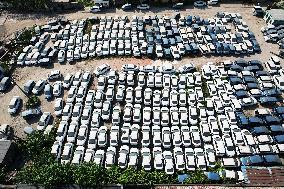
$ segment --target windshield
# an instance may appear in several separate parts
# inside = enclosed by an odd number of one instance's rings
[[[68,136],[70,137],[74,137],[75,133],[73,132],[68,132]]]
[[[62,160],[69,160],[69,153],[68,155],[64,155],[62,156]]]

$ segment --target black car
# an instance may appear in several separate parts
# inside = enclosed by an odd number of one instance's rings
[[[234,65],[231,65],[230,70],[238,72],[240,72],[244,70],[242,66],[236,64],[232,64]]]
[[[257,83],[247,83],[247,88],[248,90],[255,89],[259,89],[259,87]]]
[[[248,62],[246,60],[242,59],[238,59],[235,61],[235,65],[236,64],[240,66],[244,67],[248,65]]]
[[[255,77],[249,76],[244,76],[243,79],[245,83],[257,83],[257,79],[256,81]]]
[[[8,77],[3,77],[0,82],[0,92],[4,92],[10,87],[11,83],[11,79]]]
[[[232,85],[243,84],[243,80],[239,77],[233,76],[234,77],[229,77],[229,81],[230,81]]]
[[[254,73],[263,69],[256,65],[249,65],[251,66],[246,66],[244,69],[244,70],[252,72],[254,72]]]
[[[257,71],[255,74],[256,77],[263,76],[269,76],[270,74],[266,71]]]

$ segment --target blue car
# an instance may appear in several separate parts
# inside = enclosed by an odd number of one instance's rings
[[[269,134],[271,132],[268,130],[269,129],[263,126],[257,126],[259,127],[255,127],[251,129],[251,133],[257,135],[265,134]]]
[[[186,24],[187,26],[191,26],[192,24],[192,16],[187,16],[186,19]]]
[[[284,133],[284,127],[283,126],[279,124],[280,125],[271,125],[270,128],[271,132],[274,134]]]
[[[250,117],[249,118],[249,123],[253,126],[260,126],[264,124],[264,122],[261,118],[254,116]]]
[[[260,165],[264,162],[263,158],[259,155],[252,155],[254,156],[241,157],[240,160],[241,164],[245,166]]]
[[[274,104],[278,102],[278,99],[275,97],[260,97],[259,102],[263,105],[269,105]]]
[[[281,144],[284,143],[284,135],[283,134],[281,135],[277,135],[274,137],[276,142]]]
[[[280,165],[282,164],[280,159],[278,155],[265,155],[263,156],[265,163],[265,164],[270,165]]]

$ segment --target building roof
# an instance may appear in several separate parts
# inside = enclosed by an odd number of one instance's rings
[[[273,20],[280,20],[284,21],[284,10],[282,9],[270,9],[272,10],[267,10],[267,11],[271,16]]]
[[[3,163],[3,161],[5,158],[10,147],[12,142],[9,140],[0,140],[0,163]]]

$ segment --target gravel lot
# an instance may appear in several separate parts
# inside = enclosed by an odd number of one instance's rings
[[[97,66],[107,62],[113,69],[120,69],[122,64],[131,63],[139,65],[144,65],[153,63],[159,65],[164,62],[159,60],[155,61],[148,59],[122,58],[106,58],[104,59],[96,59],[78,62],[73,65],[65,64],[67,65],[61,65],[55,62],[54,67],[50,68],[31,67],[17,68],[14,74],[14,77],[18,85],[23,86],[28,79],[38,80],[39,79],[46,79],[48,74],[53,69],[59,69],[64,75],[67,73],[74,73],[80,69],[93,71]],[[213,17],[218,11],[237,12],[241,14],[251,30],[255,34],[256,38],[260,45],[263,52],[260,54],[244,56],[243,58],[248,60],[253,59],[258,59],[262,61],[266,61],[272,56],[271,52],[277,53],[278,49],[277,45],[268,43],[264,41],[260,28],[266,25],[262,19],[252,16],[252,6],[245,6],[241,4],[223,4],[216,7],[210,7],[206,9],[197,9],[189,6],[188,8],[179,12],[182,14],[198,15],[204,18]],[[1,104],[0,111],[0,124],[9,123],[14,129],[15,135],[19,137],[24,137],[23,128],[28,125],[36,126],[38,120],[34,120],[30,122],[26,122],[20,115],[14,117],[10,116],[7,111],[8,104],[13,96],[20,96],[25,102],[27,99],[17,86],[14,86],[7,94],[0,94],[0,100]],[[24,20],[18,15],[3,15],[8,17],[4,24],[5,32],[4,36],[7,37],[17,30],[36,24],[44,24],[51,18],[35,15],[26,16]],[[204,57],[188,57],[184,58],[180,61],[172,61],[177,67],[192,61],[197,67],[199,67],[208,62],[218,62],[226,60],[234,60],[239,57],[219,56]],[[126,13],[120,10],[111,10],[103,15],[109,15],[114,16],[114,14],[121,15],[128,15],[130,16],[134,14],[138,15],[151,14],[167,15],[169,16],[175,13],[174,10],[162,9],[155,9],[148,12],[128,12]],[[78,19],[87,18],[94,15],[84,11],[74,13],[61,15],[69,19]],[[46,101],[43,95],[40,96],[42,106],[41,107],[43,111],[53,112],[53,101]]]

